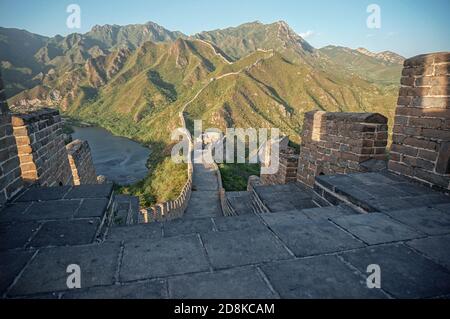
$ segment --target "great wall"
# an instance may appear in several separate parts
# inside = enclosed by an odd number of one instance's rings
[[[0,234],[0,271],[5,274],[0,281],[2,298],[30,297],[37,298],[423,298],[450,297],[450,125],[450,52],[418,56],[405,61],[389,154],[387,118],[377,113],[333,113],[316,111],[305,114],[300,154],[286,146],[280,151],[280,169],[277,174],[249,178],[247,192],[225,192],[221,184],[220,172],[215,164],[188,162],[188,180],[178,200],[140,210],[137,198],[114,194],[111,184],[98,184],[87,143],[78,140],[64,146],[60,115],[56,110],[45,109],[28,114],[10,114],[1,85],[0,190]],[[382,289],[368,289],[365,284],[367,266],[378,263],[384,271]],[[82,289],[71,290],[66,287],[66,266],[75,263],[83,270]],[[197,141],[190,140],[189,152]]]

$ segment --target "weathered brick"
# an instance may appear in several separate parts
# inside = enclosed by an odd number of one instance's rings
[[[410,146],[416,148],[420,148],[434,151],[437,150],[438,143],[430,141],[429,140],[412,137],[408,137],[403,140],[403,144],[406,146]]]
[[[438,118],[434,118],[416,117],[410,117],[409,120],[409,126],[415,127],[432,128],[440,128],[442,124],[442,120]]]

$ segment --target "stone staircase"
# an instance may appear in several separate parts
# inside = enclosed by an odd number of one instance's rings
[[[115,195],[113,203],[113,212],[112,221],[111,225],[114,227],[132,225],[142,223],[144,222],[143,217],[140,213],[139,200],[136,196],[122,195]]]
[[[248,214],[254,212],[253,207],[253,197],[251,192],[247,191],[240,192],[226,192],[225,197],[226,195],[226,204],[232,212],[236,215],[241,215]]]

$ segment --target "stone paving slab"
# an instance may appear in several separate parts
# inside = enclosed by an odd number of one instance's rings
[[[414,196],[421,195],[431,195],[436,194],[434,190],[428,187],[413,183],[399,183],[392,186],[399,189],[409,194]]]
[[[192,194],[187,208],[183,218],[185,219],[190,218],[203,218],[223,216],[220,205],[219,196],[217,191],[196,191],[191,193]]]
[[[292,257],[279,241],[272,235],[268,229],[263,230],[254,228],[235,231],[210,233],[201,235],[209,258],[210,259],[214,269],[222,269],[259,263],[282,259],[287,259]]]
[[[200,272],[209,270],[209,265],[198,235],[192,235],[188,236],[182,236],[167,238],[162,240],[139,242],[125,243],[125,245],[120,273],[120,278],[122,282],[163,277],[191,273]]]
[[[8,295],[15,296],[21,296],[30,294],[47,293],[67,290],[66,282],[68,277],[67,267],[72,264],[76,264],[80,266],[81,270],[81,286],[85,288],[104,285],[112,285],[114,281],[120,247],[118,244],[112,244],[107,243],[100,245],[96,245],[69,247],[46,248],[39,251],[37,255],[25,269],[15,285],[13,286]]]
[[[356,185],[357,189],[362,190],[366,192],[372,196],[370,197],[377,198],[390,198],[392,197],[397,198],[406,197],[410,195],[410,194],[400,189],[390,185],[382,184],[374,184],[370,185],[362,184],[358,184],[360,185]]]
[[[2,295],[6,290],[13,282],[16,277],[25,266],[28,261],[30,260],[34,253],[34,251],[28,250],[17,250],[15,251],[0,252],[0,295]]]
[[[364,214],[353,216],[349,216],[334,218],[331,220],[366,243],[370,245],[400,241],[424,237],[424,235],[416,231],[410,227],[400,223],[389,217],[381,213],[373,213],[369,214]]]
[[[382,212],[386,212],[396,210],[401,210],[411,208],[416,208],[421,206],[422,205],[417,205],[410,202],[409,202],[407,198],[406,199],[402,199],[393,197],[392,197],[380,199],[375,198],[367,200],[366,205],[370,207],[371,211]]]
[[[165,281],[159,280],[155,280],[141,283],[136,283],[119,285],[115,285],[103,287],[97,287],[86,289],[81,289],[73,290],[63,294],[62,299],[111,299],[115,300],[122,299],[167,299],[167,286]]]
[[[35,202],[32,205],[22,217],[21,215],[21,219],[28,220],[50,220],[65,219],[69,219],[73,217],[80,206],[81,202],[80,200],[55,200],[57,201]]]
[[[375,172],[371,172],[367,173],[354,173],[346,175],[353,181],[368,185],[374,185],[381,184],[390,185],[397,184],[400,182],[405,181],[407,180],[396,178],[396,176],[394,175]]]
[[[414,240],[406,243],[411,247],[432,259],[437,263],[444,266],[450,270],[450,235],[443,236],[429,237],[427,238]]]
[[[243,215],[228,217],[220,217],[214,218],[214,222],[216,227],[218,231],[230,231],[241,230],[251,228],[256,228],[265,229],[266,227],[262,222],[259,216],[255,214],[251,213],[252,214],[247,214]]]
[[[253,213],[252,204],[252,192],[226,192],[226,196],[228,201],[231,205],[235,211],[237,215],[251,214]]]
[[[282,298],[289,299],[352,299],[387,298],[380,290],[372,290],[367,288],[366,281],[362,276],[347,266],[335,256],[320,256],[311,258],[289,261],[277,262],[262,266],[262,270],[267,276],[270,282]]]
[[[348,216],[354,215],[359,213],[349,207],[344,205],[339,205],[341,206],[332,206],[324,207],[309,209],[302,210],[302,213],[312,220],[323,219],[328,219],[337,217]]]
[[[385,213],[394,219],[415,229],[421,232],[430,235],[450,234],[450,215],[434,209],[424,207],[412,209],[387,212]]]
[[[5,250],[25,247],[31,237],[36,233],[39,228],[39,223],[35,222],[23,222],[25,223],[5,224],[0,224],[0,250]]]
[[[65,195],[64,199],[76,199],[97,198],[109,198],[112,193],[113,185],[111,184],[104,184],[100,185],[96,184],[94,185],[83,185],[74,187]]]
[[[278,297],[269,287],[255,267],[248,268],[240,268],[210,273],[204,273],[172,278],[168,280],[170,298],[175,299],[273,299]]]
[[[99,218],[103,216],[107,208],[108,202],[109,204],[109,199],[105,198],[106,199],[85,199],[76,213],[75,217],[81,218],[79,217],[99,217]]]
[[[40,201],[58,200],[63,199],[66,194],[72,189],[72,186],[63,186],[59,187],[33,187],[28,189],[20,196],[14,201],[16,202]]]
[[[200,233],[206,233],[214,231],[214,225],[211,218],[205,218],[203,219],[181,219],[167,222],[163,224],[163,231],[164,237],[170,237]]]
[[[450,203],[448,204],[441,204],[431,205],[431,207],[438,210],[443,212],[447,214],[450,214]]]
[[[23,216],[27,210],[32,204],[31,202],[26,202],[22,203],[18,203],[10,204],[3,208],[0,212],[0,223],[16,222],[24,219]]]
[[[350,249],[364,247],[365,244],[343,231],[327,220],[312,220],[303,215],[288,213],[279,213],[277,214],[264,214],[263,217],[269,226],[289,248],[296,256],[300,257],[309,256],[340,251]]]
[[[113,241],[118,242],[123,241],[128,242],[137,241],[144,242],[161,239],[162,235],[162,223],[151,223],[149,224],[145,224],[135,225],[124,227],[116,227],[110,228],[107,237],[107,241]]]
[[[431,207],[435,205],[442,204],[449,204],[450,202],[450,196],[438,193],[439,194],[428,195],[416,196],[407,198],[407,199],[412,205],[416,205],[416,207],[423,206]]]
[[[36,248],[42,247],[55,246],[84,245],[93,243],[97,231],[100,224],[100,220],[96,218],[94,219],[70,220],[45,222],[36,235],[35,235],[28,246]]]
[[[341,255],[345,260],[353,265],[361,272],[365,273],[369,265],[376,264],[380,266],[381,270],[381,288],[397,298],[427,298],[445,295],[450,293],[450,273],[443,267],[416,253],[407,247],[401,244],[379,246],[371,247],[351,252],[342,253]]]

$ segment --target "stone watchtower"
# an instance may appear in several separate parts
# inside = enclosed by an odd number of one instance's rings
[[[405,61],[402,75],[400,92],[397,105],[393,138],[393,142],[390,155],[389,170],[395,173],[407,176],[436,188],[450,190],[450,84],[449,80],[450,74],[450,53],[438,53],[418,56]]]

